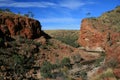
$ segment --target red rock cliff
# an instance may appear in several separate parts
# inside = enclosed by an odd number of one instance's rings
[[[12,36],[20,35],[20,36],[31,39],[38,38],[40,35],[41,37],[41,31],[42,33],[41,28],[41,26],[39,22],[40,21],[34,20],[34,19],[23,16],[17,15],[12,13],[2,12],[4,13],[0,13],[0,30],[5,34]]]
[[[87,49],[85,50],[97,51],[101,51],[107,49],[107,47],[112,47],[114,45],[118,45],[120,41],[120,21],[119,23],[120,19],[120,7],[116,8],[116,9],[103,14],[103,15],[98,18],[91,18],[83,19],[82,22],[81,27],[79,40],[78,41],[80,44],[81,45]]]
[[[86,50],[91,51],[105,51],[106,55],[106,62],[111,60],[112,59],[117,60],[119,64],[120,62],[120,7],[117,7],[116,9],[103,14],[103,15],[98,18],[93,18],[83,19],[82,22],[81,26],[80,35],[78,42],[84,47],[85,47]],[[117,77],[120,77],[120,69],[120,68],[118,69],[117,70],[119,70],[119,71],[116,71],[116,69],[115,70],[114,72]]]

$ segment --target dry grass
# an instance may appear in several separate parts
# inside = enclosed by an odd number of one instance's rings
[[[97,75],[98,76],[95,76],[91,79],[89,80],[105,80],[103,79],[112,80],[117,80],[114,74],[113,75],[113,70],[110,68],[107,69],[107,70],[102,73]]]
[[[105,13],[101,16],[98,18],[103,21],[104,24],[108,24],[112,30],[119,32],[120,32],[120,6],[116,7],[114,10],[110,11],[109,11]]]

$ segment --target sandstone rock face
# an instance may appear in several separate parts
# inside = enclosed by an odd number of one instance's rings
[[[107,34],[105,31],[104,33],[100,31],[95,28],[96,26],[96,25],[92,23],[96,20],[84,19],[82,22],[80,33],[80,36],[79,41],[80,45],[84,46],[86,50],[91,51],[103,51],[102,45],[103,46],[104,45],[106,41]],[[97,24],[98,22],[97,26],[100,26],[100,22],[96,21]]]
[[[120,19],[120,7],[117,7],[117,8],[111,11],[109,11],[98,18],[93,18],[83,19],[82,22],[81,27],[79,40],[78,41],[80,44],[81,45],[86,48],[86,50],[96,51],[100,51],[105,50],[106,47],[109,47],[115,44],[115,45],[120,43],[120,21],[119,23]]]
[[[110,23],[107,22],[107,24],[102,17],[102,15],[100,18],[96,18],[92,19],[94,18],[83,19],[82,22],[81,27],[79,40],[78,41],[80,44],[81,45],[84,47],[85,47],[86,50],[91,51],[104,51],[104,50],[109,52],[110,49],[112,53],[114,50],[111,50],[111,48],[115,48],[118,47],[114,45],[118,45],[119,47],[120,41],[120,31],[118,31],[119,29],[119,25],[117,28],[113,26],[116,26],[114,22],[114,24]],[[112,11],[111,13],[108,13],[112,15]],[[119,14],[117,13],[119,16],[120,14],[119,12]],[[116,23],[118,26],[117,22]]]
[[[119,24],[120,26],[119,20],[120,22],[120,14],[119,10],[120,12],[120,7],[117,7],[116,9],[103,14],[103,15],[98,18],[93,18],[83,19],[82,22],[81,26],[80,35],[78,42],[88,51],[105,51],[106,55],[106,62],[110,60],[110,59],[117,60],[118,64],[120,61],[120,28]],[[115,75],[119,77],[120,77],[120,73],[119,73],[115,71]],[[119,69],[120,71],[120,68]]]
[[[41,26],[39,22],[39,21],[33,19],[23,16],[17,15],[10,13],[0,13],[0,29],[6,36],[6,34],[12,36],[16,36],[17,35],[27,38],[31,39],[38,38],[41,34]]]

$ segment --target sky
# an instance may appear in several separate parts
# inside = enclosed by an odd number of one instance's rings
[[[120,5],[120,0],[0,0],[0,8],[8,8],[13,12],[17,14],[18,14],[19,11],[21,14],[21,15],[26,13],[30,11],[34,14],[34,18],[40,21],[43,30],[53,30],[57,29],[78,30],[80,29],[81,20],[84,18],[91,17],[98,17],[103,13],[107,11],[109,11],[113,9],[117,6]],[[87,13],[90,13],[88,16]]]

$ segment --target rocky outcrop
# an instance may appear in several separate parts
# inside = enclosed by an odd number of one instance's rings
[[[83,19],[82,22],[81,26],[80,35],[78,42],[81,43],[79,44],[83,46],[87,49],[85,50],[98,51],[102,51],[106,49],[104,48],[111,46],[115,44],[119,44],[120,40],[120,21],[119,23],[120,17],[119,18],[120,14],[120,7],[117,7],[115,10],[109,11],[98,18],[91,18]]]
[[[15,36],[18,35],[23,37],[26,38],[32,39],[37,38],[41,36],[41,31],[42,33],[41,29],[41,25],[40,22],[31,18],[30,18],[23,16],[18,15],[11,13],[6,12],[2,12],[1,14],[0,12],[0,29],[3,33],[3,34],[11,36]]]
[[[105,24],[101,24],[103,23],[102,20],[96,19],[92,20],[94,19],[84,19],[82,22],[80,33],[80,36],[79,41],[80,45],[84,46],[86,50],[91,51],[104,51],[106,47],[107,47],[111,46],[115,44],[119,44],[120,36],[120,32],[116,32],[112,30],[114,29],[110,28],[111,26]]]
[[[120,16],[119,18],[120,14],[120,7],[117,7],[115,10],[109,11],[98,18],[93,18],[83,19],[82,22],[81,26],[80,35],[78,42],[88,51],[104,51],[106,53],[106,57],[105,61],[106,63],[110,61],[111,60],[117,60],[118,63],[120,62],[120,25],[119,27],[120,23]],[[115,71],[114,72],[117,77],[120,77],[120,73],[119,73]],[[116,65],[118,66],[120,64]]]
[[[109,49],[110,50],[113,52],[115,50],[111,50],[111,48],[116,48],[116,44],[117,45],[119,46],[120,42],[120,27],[116,25],[119,25],[120,23],[116,22],[116,23],[114,22],[120,20],[120,18],[118,18],[116,17],[120,15],[120,13],[115,11],[117,10],[116,9],[111,12],[105,14],[107,15],[103,14],[101,17],[97,18],[93,18],[83,19],[82,22],[81,26],[80,35],[78,42],[84,47],[85,47],[86,50],[91,51],[104,51],[104,50],[109,53]],[[106,20],[105,18],[104,20],[104,15],[107,19],[107,21]],[[113,17],[112,19],[110,18],[109,20],[109,17]],[[106,22],[109,21],[108,20],[112,22],[110,23],[111,22]],[[117,14],[117,16],[113,16],[115,15]],[[112,20],[113,19],[115,20]]]
[[[82,22],[80,33],[80,36],[79,41],[80,45],[84,46],[86,50],[91,51],[103,51],[102,45],[103,47],[104,43],[105,45],[106,39],[107,35],[106,37],[107,33],[106,32],[102,32],[99,30],[95,28],[98,27],[102,27],[103,25],[102,26],[98,20],[86,19],[84,19]],[[97,25],[97,26],[94,24],[93,23],[94,21]],[[106,35],[103,35],[104,34]]]

